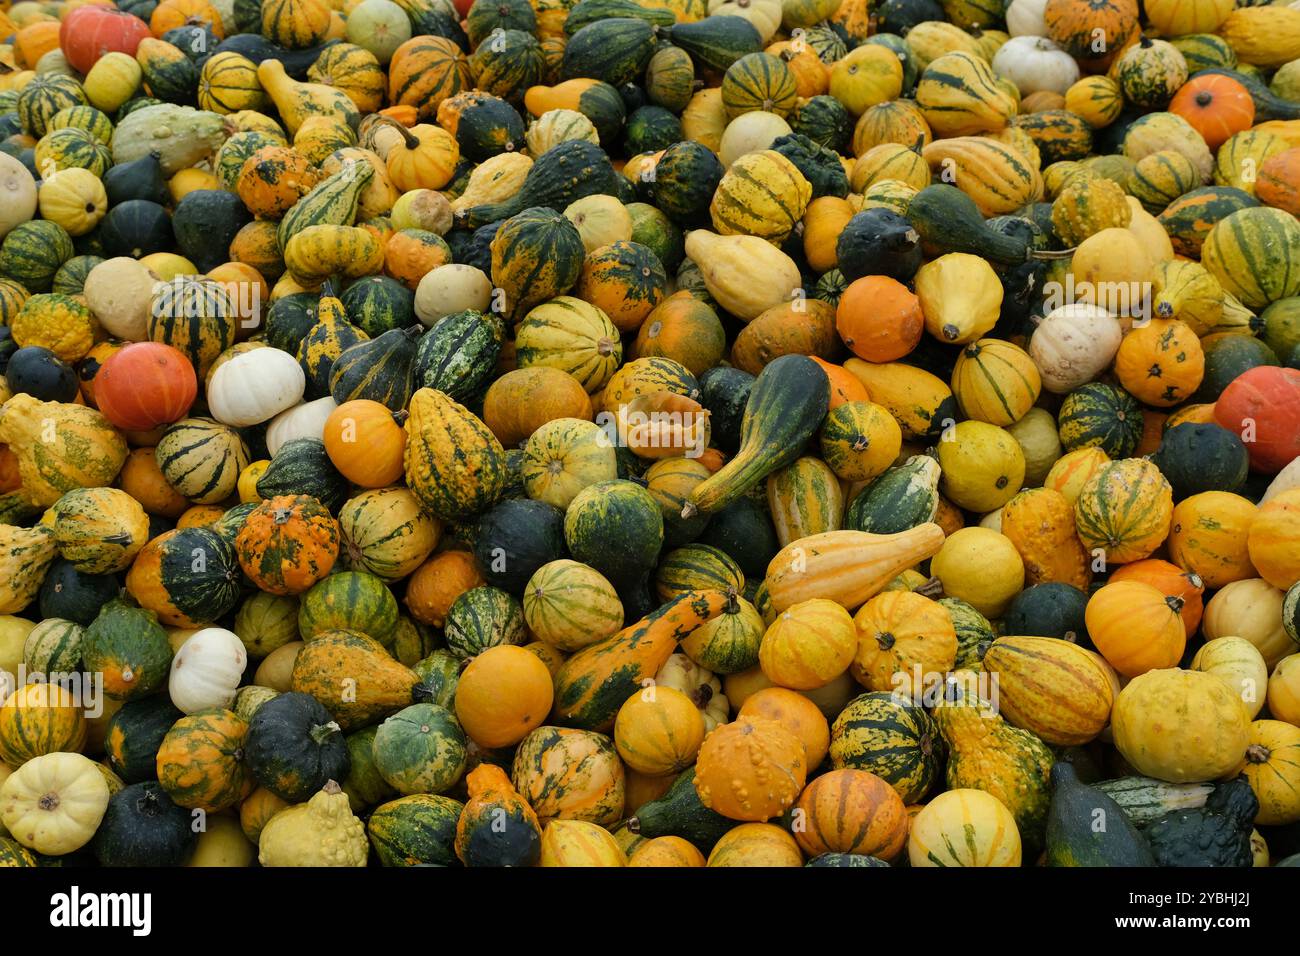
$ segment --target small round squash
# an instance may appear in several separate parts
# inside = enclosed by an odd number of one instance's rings
[[[108,806],[110,792],[106,777],[95,763],[81,754],[58,752],[36,757],[14,771],[0,786],[0,820],[11,835],[25,846],[42,854],[56,856],[70,853],[84,846],[95,834]]]
[[[765,632],[759,652],[759,661],[765,675],[777,685],[797,690],[810,690],[827,685],[846,670],[852,661],[857,642],[852,619],[844,608],[835,602],[823,599],[813,599],[792,606],[781,614]]]
[[[651,686],[634,693],[620,708],[615,721],[614,740],[620,756],[629,767],[638,772],[655,776],[664,776],[677,773],[694,763],[705,734],[704,720],[697,705],[683,693],[670,687]]]
[[[893,787],[874,774],[856,769],[839,769],[817,777],[804,790],[794,808],[794,836],[807,856],[815,856],[829,852],[853,853],[891,860],[902,851],[907,840],[908,818],[903,802]]]
[[[478,745],[488,748],[508,747],[516,743],[545,720],[552,708],[553,688],[550,673],[540,657],[521,647],[509,644],[489,648],[472,659],[460,676],[456,689],[455,712],[466,734]]]
[[[927,804],[912,818],[908,841],[908,860],[913,867],[1020,867],[1022,850],[1020,835],[1013,815],[997,798],[981,790],[955,789],[940,794]]]
[[[745,717],[718,727],[705,738],[696,762],[694,783],[702,804],[731,819],[758,822],[776,816],[793,804],[804,787],[806,772],[803,743],[782,725],[762,717]]]

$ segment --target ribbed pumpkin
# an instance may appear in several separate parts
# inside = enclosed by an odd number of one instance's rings
[[[830,852],[855,853],[891,860],[902,851],[907,838],[908,816],[903,802],[895,790],[879,777],[866,771],[853,769],[838,769],[817,777],[805,789],[795,807],[796,812],[802,812],[803,827],[795,827],[795,839],[809,856]]]
[[[1176,666],[1185,649],[1186,635],[1180,613],[1183,603],[1181,598],[1167,596],[1151,585],[1140,581],[1122,581],[1106,585],[1092,595],[1086,608],[1086,623],[1091,640],[1109,664],[1125,677],[1135,677],[1148,671]]]
[[[638,772],[658,776],[676,774],[693,764],[705,735],[704,719],[695,703],[682,692],[669,687],[651,687],[635,693],[621,707],[616,718],[613,737],[620,756],[625,764]]]
[[[531,732],[520,743],[513,762],[511,776],[514,786],[531,806],[544,826],[552,820],[589,822],[609,827],[622,818],[624,806],[624,770],[611,740],[603,735],[587,731],[544,726]]]
[[[966,346],[955,364],[951,383],[954,396],[966,417],[1000,426],[1013,424],[1025,415],[1037,399],[1042,385],[1037,367],[1025,352],[1014,344],[996,339],[981,339]]]
[[[85,718],[72,693],[58,684],[34,683],[23,686],[9,696],[0,710],[0,756],[10,767],[17,768],[33,758],[60,751],[79,752],[85,741],[87,727]]]
[[[709,208],[715,230],[721,235],[744,235],[759,236],[775,242],[781,242],[802,219],[812,195],[812,187],[792,162],[775,150],[760,150],[741,157],[728,170],[719,184]]]
[[[890,784],[907,804],[923,799],[938,777],[941,769],[942,741],[933,720],[924,709],[905,695],[894,694],[892,690],[863,694],[847,703],[832,724],[829,751],[832,766],[837,769],[848,768],[871,772]]]
[[[498,229],[491,242],[491,276],[494,283],[503,290],[505,296],[504,313],[516,321],[525,316],[533,307],[567,293],[580,277],[585,251],[580,233],[568,218],[550,209],[532,207],[509,219]]]
[[[1289,276],[1286,266],[1300,246],[1300,225],[1288,212],[1260,207],[1240,210],[1217,222],[1206,237],[1202,251],[1202,263],[1221,283],[1225,291],[1235,296],[1248,308],[1257,310],[1279,299],[1300,293],[1300,277]]]
[[[798,88],[795,76],[784,59],[767,52],[755,52],[741,57],[726,69],[721,85],[722,101],[728,117],[732,119],[743,113],[758,109],[784,117],[795,107],[798,96]]]
[[[826,599],[813,599],[795,605],[784,611],[768,629],[760,646],[759,661],[764,673],[774,684],[800,690],[809,690],[824,686],[844,672],[850,665],[857,642],[852,619],[842,606]]]
[[[886,591],[866,602],[853,618],[857,634],[857,650],[851,668],[855,679],[873,691],[919,692],[926,674],[949,670],[955,661],[957,649],[956,633],[949,612],[935,601],[910,591]]]
[[[1108,562],[1127,563],[1147,556],[1161,544],[1168,534],[1173,509],[1171,489],[1167,481],[1154,465],[1142,459],[1125,459],[1107,464],[1084,485],[1075,504],[1076,525],[1080,539],[1086,548],[1103,550]]]
[[[341,539],[341,556],[351,568],[368,571],[388,581],[400,580],[418,568],[437,544],[441,529],[438,523],[420,508],[415,495],[406,488],[387,488],[365,492],[349,500],[338,510]]]
[[[1021,863],[1021,840],[1016,820],[1006,806],[994,796],[979,789],[957,788],[940,794],[912,817],[908,840],[909,864],[914,867],[1018,867]]]

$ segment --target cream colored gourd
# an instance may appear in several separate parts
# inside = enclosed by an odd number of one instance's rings
[[[785,119],[771,112],[756,110],[742,114],[727,124],[722,134],[718,152],[723,165],[728,167],[737,159],[751,152],[769,149],[775,140],[792,132],[791,128]]]
[[[1261,654],[1255,646],[1243,638],[1232,636],[1226,636],[1209,641],[1198,650],[1191,663],[1191,669],[1212,674],[1222,679],[1227,685],[1245,704],[1249,716],[1253,719],[1263,706],[1267,694],[1268,669]]]
[[[1047,29],[1045,21],[1045,11],[1048,0],[1013,0],[1006,9],[1005,18],[1008,31],[1012,37],[1026,36],[1039,37],[1047,37]]]
[[[533,164],[533,159],[519,152],[505,152],[492,157],[476,166],[471,173],[464,192],[451,202],[451,208],[455,213],[474,206],[507,201],[518,193]]]
[[[29,171],[16,157],[6,154],[0,154],[0,238],[4,237],[15,227],[33,218],[37,206],[38,192],[35,180]]]
[[[1239,636],[1250,642],[1262,655],[1267,666],[1271,668],[1284,657],[1295,652],[1296,647],[1285,631],[1282,613],[1284,593],[1261,578],[1250,578],[1229,583],[1217,592],[1206,605],[1202,620],[1202,630],[1207,640],[1228,636]]]
[[[106,777],[95,763],[81,754],[58,752],[32,758],[14,771],[0,786],[0,820],[12,836],[25,846],[40,853],[55,856],[71,853],[85,845],[93,836],[107,808],[110,792]]]
[[[331,780],[306,803],[289,807],[273,816],[262,831],[259,840],[259,863],[265,867],[362,867],[366,865],[368,846],[364,824],[352,814],[348,798],[337,782]]]
[[[1040,36],[1016,36],[1001,46],[993,57],[992,66],[995,73],[1014,82],[1022,95],[1045,91],[1063,94],[1079,79],[1080,71],[1075,59],[1048,38]]]
[[[291,355],[278,349],[268,348],[252,350],[233,357],[218,368],[207,388],[208,405],[213,417],[220,422],[236,427],[246,427],[270,420],[280,413],[298,404],[303,396],[306,384],[304,370]]]
[[[233,701],[247,662],[246,650],[239,638],[231,631],[216,627],[202,629],[188,638],[174,656],[169,677],[168,692],[173,704],[184,713],[191,714],[208,708],[228,708]]]
[[[281,412],[272,419],[266,430],[266,442],[268,453],[273,457],[286,442],[299,438],[313,438],[319,440],[323,438],[325,421],[337,407],[333,397],[327,396],[323,398],[295,405]]]
[[[749,321],[771,307],[790,300],[801,294],[802,280],[799,270],[793,260],[773,244],[754,236],[720,236],[706,230],[693,230],[686,235],[685,252],[698,266],[708,291],[724,309],[744,321]]]
[[[1057,394],[1065,394],[1094,379],[1109,366],[1119,348],[1123,334],[1121,324],[1105,309],[1095,305],[1076,303],[1055,308],[1044,317],[1029,339],[1028,353],[1039,371],[1044,389]]]
[[[137,260],[129,257],[115,257],[97,264],[87,275],[83,291],[88,306],[106,332],[114,338],[129,342],[148,341],[148,326],[155,288],[160,278]]]
[[[471,265],[460,263],[450,263],[435,268],[421,278],[415,294],[414,307],[417,318],[427,327],[431,327],[444,317],[465,310],[487,311],[490,306],[493,286],[489,278],[483,271]]]

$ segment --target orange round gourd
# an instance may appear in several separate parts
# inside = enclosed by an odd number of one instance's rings
[[[1243,84],[1229,76],[1217,74],[1195,76],[1181,87],[1170,102],[1169,111],[1183,118],[1202,136],[1210,150],[1215,150],[1234,134],[1252,128],[1255,116],[1255,104],[1250,92]]]
[[[381,488],[398,482],[404,474],[404,456],[407,435],[403,425],[406,415],[405,411],[395,413],[382,403],[366,399],[358,399],[346,402],[334,409],[326,419],[323,435],[326,452],[336,469],[351,482],[365,488]]]
[[[1178,503],[1173,510],[1168,545],[1170,560],[1184,570],[1197,573],[1207,588],[1218,589],[1234,582],[1259,576],[1250,559],[1248,547],[1248,532],[1258,510],[1255,504],[1242,496],[1228,492],[1208,491],[1189,497]]]
[[[1153,319],[1148,323],[1136,327],[1123,338],[1115,360],[1115,371],[1124,389],[1144,403],[1164,407],[1180,404],[1200,385],[1204,372],[1204,354],[1199,340],[1191,328],[1184,323],[1174,319]]]
[[[1167,597],[1175,597],[1182,601],[1180,615],[1188,639],[1194,634],[1199,626],[1203,610],[1203,595],[1206,584],[1196,572],[1184,570],[1176,565],[1160,559],[1150,558],[1121,566],[1110,575],[1110,582],[1137,581],[1150,584]]]
[[[958,646],[955,629],[949,611],[937,602],[917,593],[905,591],[884,591],[865,603],[854,617],[857,644],[851,670],[857,680],[872,691],[889,691],[915,689],[918,669],[922,678],[929,674],[946,672],[954,666]]]
[[[260,590],[279,595],[303,593],[329,573],[338,557],[341,536],[338,522],[327,509],[315,499],[304,495],[285,495],[265,500],[249,513],[235,540],[235,549],[244,572]]]
[[[762,717],[775,721],[797,736],[804,747],[807,767],[818,767],[829,750],[830,730],[827,719],[815,703],[806,696],[790,689],[779,687],[771,687],[759,690],[747,697],[738,712],[738,717]]]
[[[924,317],[917,296],[896,280],[885,276],[873,275],[860,278],[852,282],[842,295],[836,313],[836,329],[846,346],[859,358],[878,363],[890,362],[909,354],[919,343],[924,327]]]
[[[615,721],[613,737],[620,756],[628,767],[641,773],[662,776],[678,773],[693,764],[706,733],[702,712],[687,695],[671,687],[650,686],[636,692],[620,708]]]
[[[757,822],[767,820],[782,813],[793,804],[804,787],[806,776],[803,744],[796,736],[776,722],[762,717],[743,717],[714,729],[703,741],[695,766],[694,784],[702,804],[731,819]]]
[[[707,867],[798,867],[803,865],[803,856],[794,838],[785,830],[773,824],[763,823],[746,823],[727,831],[715,845],[707,860]]]
[[[417,569],[408,581],[405,599],[408,609],[416,621],[442,628],[452,603],[463,593],[485,583],[472,554],[461,550],[448,550],[434,555]]]
[[[385,157],[386,167],[394,186],[404,193],[419,189],[442,189],[451,181],[459,158],[459,149],[456,139],[441,127],[421,124],[408,129],[392,122],[392,127],[402,132],[401,141],[392,147]]]
[[[851,662],[857,642],[852,619],[844,608],[836,602],[824,599],[812,599],[794,605],[781,613],[764,634],[759,651],[759,662],[764,673],[774,684],[798,690],[810,690],[825,686],[845,671]]]
[[[667,297],[657,304],[641,324],[631,350],[631,358],[664,357],[679,362],[697,376],[718,364],[725,353],[726,336],[715,310],[707,303],[697,298],[688,291],[684,290]]]
[[[550,711],[553,700],[553,687],[550,672],[539,656],[524,648],[514,645],[498,645],[487,649],[473,658],[462,673],[456,686],[455,708],[456,716],[465,732],[474,742],[485,748],[508,747],[518,742],[532,730],[543,723]]]
[[[236,183],[236,192],[251,213],[261,218],[278,219],[319,182],[322,174],[303,155],[286,146],[264,146],[252,154],[243,164]]]
[[[1255,184],[1255,197],[1266,205],[1285,210],[1293,215],[1300,214],[1300,148],[1292,148],[1268,157],[1260,166]]]
[[[821,775],[808,784],[795,805],[792,828],[796,840],[807,855],[814,856],[830,852],[871,855],[888,861],[901,853],[907,839],[908,815],[902,800],[892,786],[873,773],[854,769],[840,769]]]
[[[628,867],[674,868],[685,867],[705,867],[705,858],[696,847],[681,837],[673,836],[664,836],[648,840],[638,845],[629,859]]]
[[[442,238],[434,233],[418,229],[405,229],[394,232],[384,244],[385,265],[384,271],[387,275],[401,282],[413,291],[417,289],[423,277],[437,268],[450,262],[450,249]]]
[[[1183,599],[1166,595],[1152,585],[1141,581],[1121,581],[1105,585],[1091,596],[1085,609],[1085,623],[1094,645],[1109,664],[1123,676],[1133,678],[1152,670],[1175,667],[1181,659],[1186,645],[1186,633],[1181,615]]]
[[[1251,561],[1260,576],[1279,589],[1287,590],[1300,579],[1300,488],[1283,492],[1262,505],[1250,525],[1248,537],[1248,549]]]
[[[118,475],[117,486],[139,502],[149,514],[170,518],[176,518],[186,511],[191,503],[167,483],[157,463],[154,447],[140,447],[132,450]]]
[[[574,418],[590,421],[593,415],[592,399],[575,377],[561,369],[544,366],[536,366],[507,372],[491,384],[484,400],[482,419],[505,448],[519,447],[542,425],[559,418]]]

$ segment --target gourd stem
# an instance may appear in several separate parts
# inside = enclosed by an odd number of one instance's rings
[[[313,726],[310,731],[310,735],[314,742],[318,744],[322,744],[336,733],[340,733],[341,729],[338,723],[333,720],[325,724],[318,724]]]
[[[420,144],[419,138],[410,132],[408,128],[398,121],[390,117],[380,115],[377,122],[391,126],[399,132],[403,137],[406,148],[413,150],[419,148]]]

